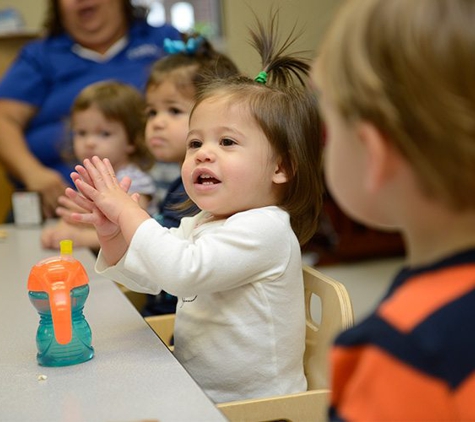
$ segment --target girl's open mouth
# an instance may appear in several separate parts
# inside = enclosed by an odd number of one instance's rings
[[[212,176],[207,174],[203,174],[197,177],[196,183],[204,185],[211,185],[221,183],[219,180]]]

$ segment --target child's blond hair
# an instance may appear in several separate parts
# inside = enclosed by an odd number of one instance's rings
[[[317,67],[318,78],[328,94],[329,99],[348,124],[363,119],[374,124],[411,164],[425,193],[430,197],[440,200],[455,209],[475,208],[475,96],[475,0],[350,0],[344,6],[324,41]]]

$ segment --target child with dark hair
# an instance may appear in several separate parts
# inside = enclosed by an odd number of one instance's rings
[[[319,117],[315,97],[291,76],[304,83],[310,66],[302,59],[285,53],[288,44],[279,47],[275,42],[276,27],[274,19],[268,35],[262,26],[253,35],[254,43],[263,59],[263,70],[255,80],[242,76],[216,80],[203,87],[191,112],[186,155],[182,168],[182,177],[187,194],[201,211],[193,217],[184,217],[177,229],[167,229],[148,216],[118,184],[109,161],[94,157],[77,167],[73,179],[82,195],[69,188],[66,194],[90,213],[73,215],[81,222],[94,224],[102,246],[95,270],[137,291],[153,293],[163,289],[179,297],[175,327],[175,355],[213,401],[221,402],[305,391],[307,385],[303,369],[303,357],[305,346],[305,307],[300,244],[305,243],[315,232],[323,188],[318,173],[321,157]]]

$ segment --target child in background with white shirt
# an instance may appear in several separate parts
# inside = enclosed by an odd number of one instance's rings
[[[179,297],[175,327],[175,355],[213,401],[222,402],[306,391],[306,381],[303,369],[305,341],[305,309],[300,245],[308,241],[316,230],[323,189],[319,171],[321,162],[321,137],[316,99],[304,86],[309,67],[305,60],[284,53],[289,44],[278,46],[275,41],[276,27],[273,19],[268,36],[261,25],[253,35],[254,43],[264,61],[263,70],[255,80],[243,76],[212,80],[200,93],[191,114],[186,156],[181,171],[187,195],[201,210],[196,216],[183,218],[178,229],[167,229],[154,220],[136,203],[137,195],[128,196],[119,184],[109,161],[93,157],[77,167],[73,179],[82,195],[71,189],[66,190],[68,196],[90,214],[73,214],[79,222],[95,224],[101,245],[96,270],[135,291],[155,293],[163,289]],[[302,84],[297,84],[293,78],[295,74]]]

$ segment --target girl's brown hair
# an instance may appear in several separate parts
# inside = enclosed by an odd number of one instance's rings
[[[426,195],[440,200],[455,209],[475,209],[475,196],[471,194],[475,188],[475,99],[475,2],[471,0],[351,0],[346,2],[328,33],[317,61],[316,73],[330,100],[347,123],[364,120],[374,124],[411,164]]]
[[[305,87],[310,67],[306,59],[285,53],[295,40],[291,34],[279,48],[277,44],[277,14],[273,14],[268,30],[258,22],[256,31],[251,31],[252,42],[262,58],[263,71],[267,73],[267,82],[263,84],[245,76],[231,77],[223,79],[214,79],[202,87],[197,99],[194,109],[202,102],[210,98],[218,97],[227,98],[231,104],[239,103],[248,109],[251,116],[262,130],[276,155],[281,157],[284,170],[289,180],[283,187],[278,205],[289,213],[292,227],[302,245],[308,242],[316,231],[318,217],[322,204],[322,196],[324,189],[321,174],[322,138],[321,125],[316,98],[309,88]]]
[[[142,170],[146,170],[150,168],[155,161],[153,157],[147,148],[144,139],[144,130],[145,120],[144,116],[145,104],[143,97],[137,89],[127,84],[114,81],[103,81],[89,85],[81,91],[75,100],[72,106],[71,113],[72,118],[76,112],[83,111],[88,109],[93,106],[97,107],[108,120],[116,121],[122,124],[126,132],[129,143],[135,146],[134,152],[130,156],[131,161],[138,165]]]
[[[198,89],[209,74],[218,75],[222,77],[239,74],[238,68],[230,58],[214,49],[210,42],[205,38],[198,34],[182,34],[183,42],[186,43],[191,39],[196,41],[197,47],[194,51],[171,54],[160,59],[153,64],[146,86],[146,91],[156,87],[165,80],[173,82],[180,93],[194,99]]]

